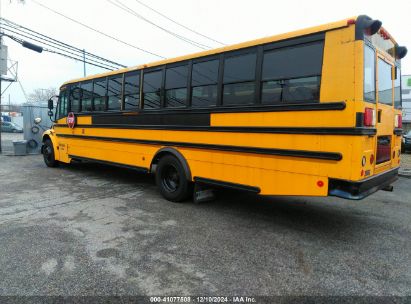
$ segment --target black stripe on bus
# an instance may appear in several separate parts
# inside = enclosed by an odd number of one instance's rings
[[[170,146],[213,150],[256,154],[271,155],[275,155],[297,157],[319,159],[339,161],[342,159],[341,153],[330,152],[312,151],[299,150],[281,149],[270,148],[248,147],[242,146],[220,145],[196,143],[178,142],[154,140],[119,138],[106,137],[65,134],[57,134],[57,136],[69,138],[74,138],[78,139],[91,140],[109,141],[113,142],[130,143],[153,145]]]
[[[88,161],[103,164],[128,169],[140,171],[146,173],[148,173],[149,170],[147,168],[129,165],[127,165],[115,162],[106,161],[92,158],[88,158],[69,154],[69,157],[75,160],[86,161]]]
[[[226,182],[221,181],[217,180],[199,177],[195,177],[194,180],[196,183],[205,184],[213,186],[221,187],[250,192],[257,194],[261,192],[260,188],[241,184]]]
[[[149,125],[170,125],[193,126],[210,126],[210,113],[184,113],[166,114],[162,113],[154,114],[140,113],[136,115],[124,115],[120,113],[119,114],[105,115],[92,115],[92,124],[107,124],[116,125],[120,124]]]
[[[403,134],[403,129],[401,128],[395,128],[393,132],[394,132],[395,135],[400,136]]]
[[[331,135],[358,135],[362,136],[367,135],[369,136],[376,135],[377,130],[373,128],[358,127],[354,128],[350,127],[244,127],[222,126],[191,126],[169,125],[149,125],[109,124],[101,124],[85,125],[76,125],[77,128],[92,128],[115,129],[131,129],[154,130],[188,131],[224,132],[247,133],[259,133],[282,134],[308,134]],[[68,127],[64,124],[56,124],[55,127]]]
[[[147,110],[143,109],[132,112],[119,111],[117,112],[109,112],[105,111],[97,112],[87,112],[75,113],[76,116],[83,116],[104,117],[116,115],[126,115],[130,114],[141,115],[154,115],[189,114],[225,113],[263,112],[272,112],[295,111],[316,111],[339,110],[344,110],[347,104],[343,101],[339,101],[337,102],[322,102],[324,103],[316,102],[305,103],[285,104],[261,105],[240,106],[232,107],[224,106],[204,108],[196,108],[190,107],[178,109],[179,108],[168,108]]]

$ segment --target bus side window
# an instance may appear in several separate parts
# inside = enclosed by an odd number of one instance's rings
[[[143,109],[153,109],[161,107],[161,97],[162,75],[162,70],[158,70],[151,72],[144,72],[143,77]]]
[[[124,89],[124,109],[127,110],[136,110],[139,108],[139,104],[140,82],[140,71],[132,71],[134,72],[129,72],[125,74]]]
[[[83,112],[87,112],[92,111],[92,97],[93,83],[92,81],[88,81],[81,84],[82,95],[81,93],[82,98],[81,102],[82,106],[82,110]]]
[[[313,43],[282,48],[271,50],[264,52],[262,74],[262,104],[270,104],[284,102],[315,101],[319,101],[321,75],[323,52],[323,41]]]
[[[119,110],[121,109],[122,97],[123,75],[122,74],[114,77],[110,77],[108,80],[108,88],[107,92],[108,100],[108,110]]]
[[[257,55],[255,49],[251,53],[241,54],[228,57],[225,57],[224,64],[223,89],[223,105],[237,105],[250,104],[254,103],[255,97],[255,75]]]
[[[219,59],[212,59],[214,60],[202,61],[204,62],[193,63],[192,72],[192,107],[208,107],[217,105],[217,88],[219,68]]]
[[[77,113],[81,111],[81,89],[79,83],[78,83],[71,85],[70,94],[70,98],[71,108],[70,106],[71,112]]]
[[[187,92],[188,70],[188,63],[180,66],[174,67],[166,67],[165,98],[165,107],[185,107],[187,104]]]
[[[106,109],[106,105],[107,85],[107,78],[100,78],[102,79],[98,79],[94,80],[93,91],[93,110],[96,111],[105,111]]]

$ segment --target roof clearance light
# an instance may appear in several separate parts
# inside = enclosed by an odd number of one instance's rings
[[[353,25],[357,22],[356,21],[355,19],[350,19],[348,20],[347,21],[347,25]]]
[[[380,32],[380,36],[385,40],[391,39],[390,38],[390,37],[388,33],[383,29],[381,29]]]

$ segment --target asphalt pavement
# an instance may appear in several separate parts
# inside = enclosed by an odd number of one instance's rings
[[[262,197],[231,191],[221,191],[216,201],[200,204],[186,203],[178,204],[165,201],[156,190],[153,177],[128,170],[87,163],[78,163],[53,169],[45,167],[41,155],[20,157],[0,155],[0,296],[60,295],[245,295],[256,296],[260,295],[385,296],[411,296],[411,179],[401,178],[394,184],[394,192],[379,192],[361,201],[350,201],[336,198],[280,197]]]

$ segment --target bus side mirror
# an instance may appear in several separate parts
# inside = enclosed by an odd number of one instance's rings
[[[48,101],[48,108],[50,111],[53,110],[54,106],[53,98],[50,98]]]

